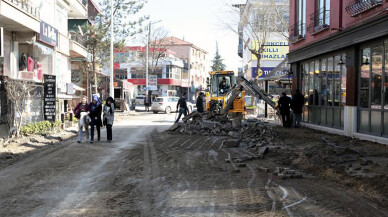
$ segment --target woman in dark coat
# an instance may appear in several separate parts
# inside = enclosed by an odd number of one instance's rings
[[[90,143],[93,143],[94,141],[94,127],[96,127],[98,141],[100,141],[100,128],[102,125],[101,117],[102,111],[102,102],[100,98],[96,95],[93,95],[93,100],[91,104],[90,102],[90,113],[89,115],[91,119],[91,124],[90,122],[91,128],[91,138]]]
[[[103,111],[103,116],[104,124],[107,128],[107,141],[110,143],[112,140],[112,125],[113,127],[115,109],[114,104],[114,100],[112,97],[108,97],[104,106]]]

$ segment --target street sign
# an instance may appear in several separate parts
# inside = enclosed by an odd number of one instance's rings
[[[52,75],[44,75],[44,119],[53,122],[55,122],[56,110],[56,76]]]
[[[2,27],[0,27],[0,57],[4,57],[4,32]]]
[[[148,88],[150,90],[158,90],[157,87],[157,76],[155,75],[149,75]]]

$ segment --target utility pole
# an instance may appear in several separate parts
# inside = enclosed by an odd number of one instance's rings
[[[148,81],[149,65],[149,47],[151,31],[151,27],[152,23],[150,22],[149,21],[148,32],[146,48],[146,100],[148,100]]]
[[[114,22],[113,5],[114,7],[113,1],[115,0],[111,0],[111,43],[110,50],[111,56],[110,60],[111,64],[110,79],[110,94],[109,94],[114,100],[114,88],[113,84],[114,74],[114,52],[113,48],[114,38]]]

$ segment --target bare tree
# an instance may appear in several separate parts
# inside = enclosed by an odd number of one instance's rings
[[[230,17],[229,15],[229,20],[223,21],[226,27],[239,35],[242,34],[250,39],[252,46],[247,48],[257,59],[257,70],[260,70],[262,55],[265,51],[266,44],[272,37],[276,36],[283,37],[288,40],[289,34],[288,30],[289,28],[288,22],[289,18],[289,1],[285,0],[248,0],[246,4],[235,5],[228,2],[224,2],[228,6]],[[255,81],[258,81],[259,73],[256,72]]]
[[[31,93],[36,87],[35,83],[31,81],[25,80],[13,79],[6,77],[4,81],[7,99],[13,104],[11,106],[13,115],[9,115],[9,126],[13,126],[16,136],[18,137],[20,136],[21,126],[23,122],[23,115],[26,109],[27,100],[31,100]]]

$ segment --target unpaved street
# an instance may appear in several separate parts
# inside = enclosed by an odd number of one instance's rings
[[[30,156],[0,170],[0,216],[183,216],[325,216],[388,216],[387,209],[366,199],[359,194],[343,185],[331,182],[306,173],[303,179],[289,179],[283,180],[276,176],[257,170],[262,166],[273,168],[279,165],[270,159],[258,159],[240,165],[232,159],[255,155],[244,148],[226,148],[221,145],[223,137],[175,134],[162,132],[172,125],[175,114],[142,114],[131,117],[121,117],[122,121],[113,127],[114,142],[110,144],[102,142],[92,144],[86,143],[78,144],[75,139],[68,141],[55,150],[47,150]]]

